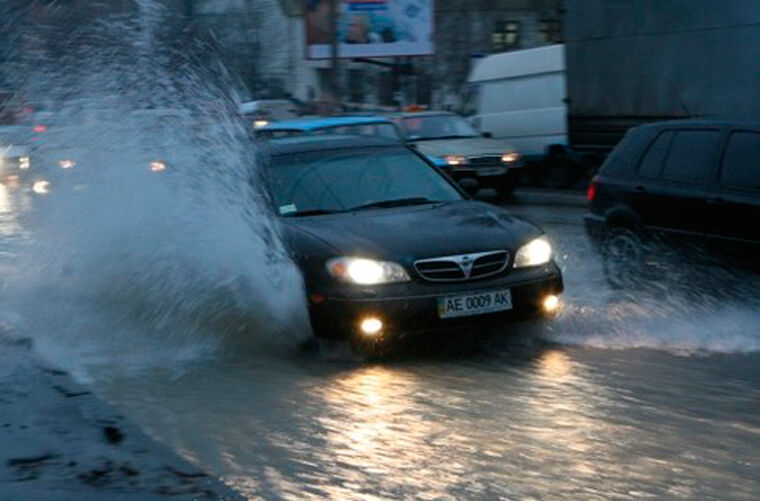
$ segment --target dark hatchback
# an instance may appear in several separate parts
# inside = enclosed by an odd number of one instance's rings
[[[272,200],[283,224],[285,239],[303,274],[313,330],[318,337],[339,338],[375,343],[413,333],[465,329],[486,324],[500,324],[556,311],[563,286],[561,274],[553,259],[550,246],[541,229],[497,207],[469,199],[459,187],[417,153],[403,145],[379,139],[336,137],[282,139],[271,145],[272,155],[266,170]]]
[[[687,120],[657,123],[632,129],[610,155],[589,187],[590,213],[584,218],[587,232],[601,251],[607,276],[612,285],[625,287],[656,272],[657,254],[675,249],[682,251],[677,257],[701,257],[716,258],[743,267],[758,269],[760,245],[760,125],[712,121]]]

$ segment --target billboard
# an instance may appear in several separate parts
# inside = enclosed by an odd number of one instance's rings
[[[333,24],[330,15],[330,1],[335,2],[338,56],[342,58],[367,58],[424,55],[433,55],[433,0],[305,0],[306,54],[307,59],[325,59],[331,57],[331,33]]]

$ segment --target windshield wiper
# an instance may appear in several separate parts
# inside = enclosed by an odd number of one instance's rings
[[[307,210],[286,213],[281,215],[283,217],[298,217],[318,215],[323,215],[339,213],[344,211],[335,210],[317,209],[309,209]]]
[[[406,206],[438,203],[437,201],[428,199],[427,197],[411,197],[407,198],[403,198],[390,200],[372,202],[370,203],[364,204],[348,209],[350,211],[354,211],[375,208],[388,208]]]

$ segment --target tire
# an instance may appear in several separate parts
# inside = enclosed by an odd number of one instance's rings
[[[496,186],[496,189],[502,198],[507,198],[513,193],[516,188],[518,184],[518,176],[508,176]]]
[[[548,154],[545,161],[541,183],[544,187],[552,189],[562,189],[570,187],[575,183],[577,177],[575,165],[568,155],[566,151],[558,149]]]
[[[612,288],[620,290],[637,288],[643,283],[645,272],[645,261],[647,253],[647,247],[640,233],[628,228],[612,228],[604,237],[601,243],[601,252],[605,277]]]

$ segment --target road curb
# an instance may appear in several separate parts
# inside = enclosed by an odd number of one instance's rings
[[[39,356],[30,339],[10,336],[0,328],[0,384],[6,391],[0,399],[0,413],[3,417],[0,438],[4,450],[0,451],[0,499],[122,499],[126,501],[149,499],[215,500],[236,501],[245,498],[218,479],[185,460],[168,447],[157,442],[67,372],[48,363]]]

